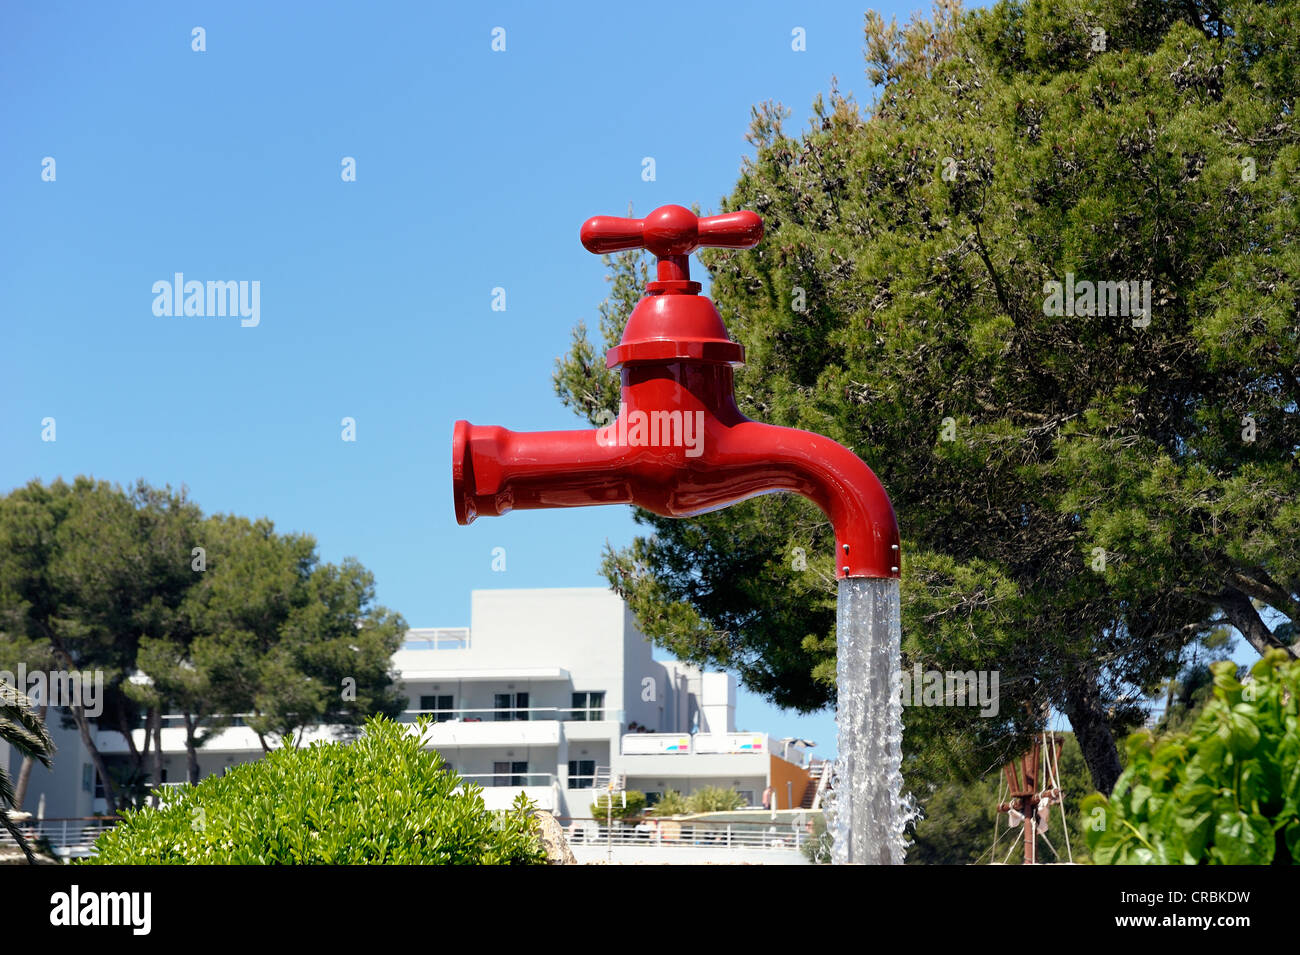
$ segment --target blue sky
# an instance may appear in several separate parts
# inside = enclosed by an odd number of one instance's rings
[[[605,288],[602,264],[577,243],[584,218],[677,203],[714,211],[737,179],[751,106],[770,98],[788,105],[796,129],[832,79],[870,101],[862,66],[862,4],[541,4],[522,5],[167,3],[10,3],[0,13],[0,268],[0,306],[6,345],[0,357],[0,488],[84,473],[113,481],[184,485],[206,510],[270,516],[281,529],[314,533],[327,560],[354,555],[376,573],[380,600],[418,626],[467,625],[472,588],[596,586],[601,549],[628,543],[636,530],[626,507],[526,512],[458,527],[450,496],[450,437],[456,418],[521,430],[579,427],[554,396],[549,375],[578,318],[593,326]],[[152,285],[179,272],[191,279],[260,282],[260,324],[243,328],[238,318],[158,317]],[[743,693],[737,720],[744,728],[812,738],[834,752],[834,718],[785,714]],[[506,572],[491,570],[494,547],[506,548]],[[343,157],[355,158],[356,182],[341,180]],[[341,440],[343,417],[356,420],[356,442]],[[655,182],[642,181],[643,157],[655,158]],[[493,28],[505,28],[505,52],[491,50]],[[506,289],[506,311],[490,308],[495,287]],[[204,28],[206,51],[192,50],[192,28]],[[46,417],[55,418],[56,441],[40,439]],[[906,20],[909,5],[873,4]],[[794,28],[804,29],[806,51],[792,50]],[[55,159],[53,182],[41,179],[45,157]]]

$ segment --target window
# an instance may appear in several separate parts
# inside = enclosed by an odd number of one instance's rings
[[[572,711],[569,719],[576,721],[599,721],[604,719],[604,709],[605,691],[586,691],[572,693]]]
[[[647,809],[656,805],[662,798],[662,792],[654,791],[647,791],[645,794],[646,800],[645,805]]]
[[[87,792],[92,792],[92,781],[94,778],[94,769],[92,764],[83,764],[82,785],[82,791]]]
[[[580,789],[593,788],[595,777],[595,760],[569,760],[568,765],[568,785],[570,789]]]
[[[443,722],[454,718],[453,695],[421,695],[419,709],[432,717],[436,722]]]
[[[494,695],[494,719],[498,721],[529,720],[529,695],[526,691],[515,693],[499,693]]]
[[[493,765],[493,773],[491,785],[498,786],[523,786],[527,784],[525,778],[528,773],[528,763],[524,761],[495,761]]]

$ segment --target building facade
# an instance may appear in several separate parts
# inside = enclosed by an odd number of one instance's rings
[[[762,732],[736,732],[736,686],[730,674],[705,672],[679,662],[653,660],[651,645],[618,595],[601,588],[473,591],[470,628],[411,629],[393,661],[409,705],[401,718],[412,723],[424,714],[435,719],[428,741],[462,777],[482,785],[489,808],[506,808],[522,790],[540,807],[570,818],[590,817],[593,797],[611,784],[645,792],[651,803],[669,789],[687,795],[708,785],[740,791],[747,804],[758,809],[769,786],[778,809],[798,808],[816,781],[800,741],[775,742]],[[48,818],[86,817],[105,810],[91,761],[76,731],[61,729],[54,715],[49,721],[59,747],[53,771],[34,768],[24,807]],[[211,737],[198,752],[201,777],[262,756],[255,732],[237,722]],[[185,731],[176,719],[166,719],[162,733],[166,783],[186,779]],[[108,759],[124,759],[129,747],[121,732],[99,730],[96,743]],[[342,738],[337,729],[323,727],[307,734],[304,741]],[[134,730],[135,746],[144,747],[144,729]],[[14,775],[19,760],[8,756]]]

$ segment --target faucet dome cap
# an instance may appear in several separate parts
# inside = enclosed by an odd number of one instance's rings
[[[730,339],[724,324],[711,300],[699,295],[653,294],[641,299],[629,318],[621,343],[607,352],[606,363],[609,368],[633,362],[691,360],[739,365],[744,363],[744,347]]]

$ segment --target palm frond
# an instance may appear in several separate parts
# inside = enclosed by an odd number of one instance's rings
[[[8,812],[4,808],[0,808],[0,827],[7,831],[22,851],[30,865],[36,865],[36,859],[25,837],[9,816]]]
[[[0,764],[0,810],[4,810],[7,807],[13,806],[15,795],[12,787],[12,783],[4,766]]]
[[[51,766],[51,757],[55,748],[44,722],[33,708],[27,696],[9,685],[0,683],[0,739],[10,743],[23,755],[37,760],[47,767]]]

